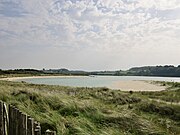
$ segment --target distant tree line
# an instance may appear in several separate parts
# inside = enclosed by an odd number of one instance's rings
[[[21,69],[7,70],[1,70],[0,68],[0,73],[1,75],[6,74],[44,74],[44,72],[40,70],[32,69]]]
[[[146,76],[163,76],[176,77],[180,77],[180,65],[176,67],[172,65],[167,65],[163,66],[152,66],[138,67],[132,68],[127,71],[127,74],[130,75]]]
[[[176,67],[172,65],[167,65],[163,66],[150,66],[138,67],[134,67],[130,69],[125,71],[121,70],[115,71],[98,71],[90,72],[74,70],[70,70],[62,68],[63,69],[50,69],[46,70],[46,69],[41,70],[31,69],[23,69],[5,70],[1,70],[0,68],[0,75],[11,74],[26,74],[37,75],[50,74],[67,75],[103,75],[120,76],[159,76],[176,77],[180,77],[180,65],[179,65]]]

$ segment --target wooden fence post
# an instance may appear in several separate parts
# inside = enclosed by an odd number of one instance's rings
[[[22,114],[22,135],[27,135],[27,115],[26,114]]]
[[[19,117],[18,115],[19,119],[19,127],[18,125],[19,131],[19,135],[24,135],[23,132],[23,116],[22,112],[19,112]]]
[[[5,131],[4,133],[4,113],[3,104],[0,100],[0,135],[4,135]]]
[[[12,135],[18,135],[17,130],[18,132],[18,128],[17,117],[17,109],[14,107],[12,107],[12,112],[13,116],[12,119],[12,123],[11,123],[13,127],[12,131]]]
[[[34,134],[37,135],[41,135],[41,127],[39,122],[35,121],[34,124]]]
[[[9,105],[9,112],[8,110],[9,118],[9,135],[13,135],[13,118],[12,107],[13,106]]]
[[[7,107],[5,103],[3,103],[3,107],[4,119],[4,135],[8,135],[9,124],[9,120],[8,111]]]
[[[15,131],[16,134],[14,135],[19,135],[19,111],[16,107],[15,110],[15,128],[16,126]]]
[[[47,131],[46,129],[45,135],[56,135],[56,131],[51,131],[48,129]]]
[[[27,121],[27,135],[34,135],[34,119],[32,118],[28,118]]]

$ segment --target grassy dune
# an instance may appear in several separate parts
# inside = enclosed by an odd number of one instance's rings
[[[180,83],[169,83],[163,82],[162,85],[168,85],[169,87],[166,91],[160,92],[125,92],[112,90],[105,88],[78,88],[57,86],[43,85],[30,84],[22,82],[16,82],[0,81],[0,99],[19,108],[19,109],[35,118],[36,120],[41,122],[42,130],[43,131],[48,128],[57,131],[58,135],[132,135],[180,135]]]

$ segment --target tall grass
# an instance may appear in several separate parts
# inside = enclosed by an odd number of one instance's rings
[[[180,105],[171,105],[162,103],[149,100],[150,93],[126,92],[122,92],[118,90],[114,91],[106,88],[82,88],[66,87],[58,86],[42,85],[30,84],[22,82],[16,82],[0,81],[0,100],[2,100],[17,107],[22,111],[30,115],[40,122],[42,127],[42,133],[47,129],[56,130],[58,135],[147,135],[165,135],[172,134],[176,135],[180,134],[180,122],[179,115]],[[179,94],[179,91],[168,90],[164,92],[170,93]],[[157,93],[157,95],[153,93],[158,99],[159,97]],[[161,92],[158,94],[161,95]]]

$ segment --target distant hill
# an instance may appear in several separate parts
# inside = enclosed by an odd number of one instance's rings
[[[117,71],[103,71],[95,72],[91,72],[91,74],[98,75],[107,75],[124,76],[154,76],[171,77],[180,77],[180,65],[176,67],[171,65],[166,65],[164,66],[150,66],[138,67],[134,67],[130,69],[125,71],[121,70]]]
[[[57,74],[70,75],[88,75],[88,72],[84,71],[74,70],[70,70],[63,68],[61,69],[55,69],[43,70],[44,73],[48,73],[52,74],[53,73]]]
[[[172,65],[166,65],[164,66],[150,66],[138,67],[134,67],[128,70],[106,71],[96,71],[90,72],[78,70],[69,70],[65,68],[57,69],[45,69],[41,70],[31,69],[24,69],[6,70],[1,70],[0,68],[0,75],[13,74],[22,74],[39,75],[103,75],[120,76],[155,76],[172,77],[180,77],[180,65],[176,67]]]
[[[180,77],[180,66],[176,67],[175,67],[171,65],[167,65],[165,66],[151,66],[139,67],[135,67],[128,70],[127,73],[129,75],[147,76],[163,76],[176,77]]]

